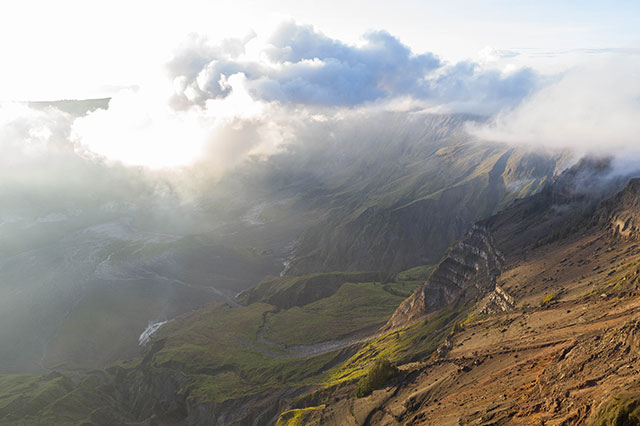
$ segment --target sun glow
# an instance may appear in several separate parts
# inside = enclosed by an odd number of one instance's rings
[[[123,90],[112,98],[108,110],[97,110],[84,117],[79,118],[74,122],[72,136],[74,140],[87,149],[108,159],[121,162],[126,165],[143,166],[156,169],[185,166],[198,161],[215,142],[211,139],[219,135],[222,128],[229,125],[236,119],[252,119],[260,116],[264,110],[261,102],[252,100],[245,87],[243,74],[234,74],[220,84],[226,84],[231,92],[226,98],[209,100],[204,107],[194,106],[186,110],[175,110],[169,106],[168,91],[148,88],[140,91]]]

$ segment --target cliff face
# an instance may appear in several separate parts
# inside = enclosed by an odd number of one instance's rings
[[[392,329],[403,326],[415,321],[428,314],[451,304],[459,298],[481,297],[495,290],[497,281],[504,263],[504,257],[497,249],[493,238],[487,227],[480,225],[475,225],[461,240],[452,247],[444,259],[434,271],[430,278],[407,299],[398,308],[386,325],[384,329]]]
[[[620,192],[606,201],[602,202],[598,210],[598,220],[601,226],[613,234],[614,236],[626,239],[636,240],[640,239],[640,180],[636,178],[629,181],[628,185]]]

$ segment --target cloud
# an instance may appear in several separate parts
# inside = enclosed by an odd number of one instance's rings
[[[190,36],[177,50],[166,66],[169,79],[149,77],[146,83],[135,90],[122,90],[114,95],[107,110],[97,110],[72,122],[70,137],[76,145],[99,155],[131,165],[141,165],[154,168],[181,167],[208,162],[211,174],[221,174],[251,156],[276,152],[291,139],[291,121],[324,114],[330,115],[345,109],[423,109],[447,112],[470,112],[487,115],[517,104],[543,82],[536,73],[526,68],[507,73],[485,68],[476,62],[445,63],[432,53],[415,54],[410,48],[384,30],[366,33],[359,45],[349,45],[320,33],[311,26],[285,22],[265,38],[252,33],[241,39],[228,39],[216,43],[197,35]]]
[[[72,125],[71,139],[85,150],[130,166],[145,166],[153,169],[184,168],[206,164],[207,174],[212,177],[220,175],[250,156],[267,154],[275,151],[284,138],[278,119],[282,114],[267,103],[252,98],[248,93],[246,77],[240,72],[224,78],[222,84],[228,95],[204,100],[202,107],[173,108],[173,102],[166,102],[171,93],[163,86],[150,86],[138,91],[123,91],[112,98],[108,110],[97,110],[75,120]]]
[[[471,126],[470,131],[480,138],[520,145],[527,145],[537,148],[570,150],[579,154],[608,155],[638,159],[640,152],[640,57],[610,55],[568,71],[554,82],[533,94],[515,108],[503,111],[487,124]]]
[[[472,112],[484,115],[490,115],[507,108],[515,106],[541,86],[545,80],[529,68],[520,69],[510,73],[504,73],[494,69],[483,70],[478,64],[471,62],[460,62],[444,69],[442,74],[432,80],[432,98],[438,103],[446,106],[450,110],[457,112]]]
[[[420,100],[431,106],[489,114],[504,106],[512,106],[540,85],[541,79],[530,69],[515,70],[509,73],[486,69],[477,63],[467,62],[448,64],[432,53],[417,54],[386,31],[373,31],[365,34],[360,45],[349,45],[320,33],[311,26],[285,21],[265,41],[257,59],[244,56],[247,44],[254,41],[254,37],[227,43],[236,47],[232,54],[226,44],[212,45],[205,39],[195,37],[185,44],[168,65],[169,73],[174,82],[175,92],[171,103],[177,108],[187,108],[192,105],[203,105],[209,99],[229,97],[230,89],[224,82],[232,75],[241,73],[246,77],[248,93],[256,100],[292,105],[318,107],[354,107],[369,103],[408,97]]]
[[[480,61],[487,63],[491,62],[495,62],[502,59],[509,59],[514,58],[520,55],[520,53],[514,50],[503,49],[499,49],[495,47],[491,46],[485,46],[478,54]]]
[[[154,193],[154,183],[143,171],[125,167],[105,160],[76,142],[71,136],[74,117],[53,107],[32,108],[22,103],[0,103],[0,149],[3,154],[0,159],[0,220],[8,214],[28,215],[34,212],[44,212],[78,208],[114,199],[138,200]]]

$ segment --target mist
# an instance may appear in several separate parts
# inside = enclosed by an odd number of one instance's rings
[[[614,157],[619,167],[626,168],[630,163],[639,160],[640,151],[640,58],[636,56],[609,54],[603,57],[593,58],[586,63],[575,67],[556,77],[555,81],[526,98],[516,107],[501,111],[486,124],[469,126],[469,131],[481,139],[497,141],[544,150],[570,150],[578,157],[586,155]]]
[[[519,195],[523,187],[538,188],[553,175],[557,155],[545,153],[559,148],[579,156],[613,150],[618,156],[636,149],[639,86],[636,62],[607,62],[548,77],[528,68],[501,69],[473,60],[450,63],[431,52],[416,52],[386,31],[367,31],[358,44],[347,44],[310,26],[286,21],[269,34],[248,33],[247,37],[216,42],[197,35],[186,39],[163,68],[138,87],[122,89],[111,98],[107,107],[77,114],[18,102],[0,104],[0,238],[0,296],[4,325],[0,330],[0,360],[1,371],[38,371],[68,360],[90,369],[137,353],[139,338],[151,324],[158,324],[210,302],[234,303],[234,294],[257,284],[264,276],[285,273],[300,237],[325,228],[335,216],[349,224],[362,213],[402,206],[422,197],[437,199],[451,182],[473,186],[466,177],[485,173],[495,159],[516,152],[514,164],[525,163],[496,190],[506,201]],[[100,325],[120,322],[126,326],[116,348],[104,350],[112,340]],[[475,218],[470,209],[441,242],[444,247]],[[383,175],[404,185],[400,191],[380,183]],[[95,322],[76,319],[84,309],[95,313]],[[82,352],[86,338],[97,348],[95,355]],[[79,328],[74,335],[63,327],[70,323]],[[433,168],[420,173],[419,164]],[[516,54],[500,52],[507,59]]]

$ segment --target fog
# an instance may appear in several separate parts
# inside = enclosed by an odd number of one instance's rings
[[[427,114],[458,114],[456,119],[470,121],[463,142],[510,144],[535,151],[568,150],[577,158],[585,154],[614,155],[618,161],[636,159],[640,92],[637,61],[612,57],[549,77],[528,68],[501,70],[471,60],[449,64],[433,52],[416,53],[387,31],[368,31],[357,46],[328,37],[312,27],[286,20],[274,32],[215,42],[196,35],[186,40],[161,71],[163,78],[151,78],[138,88],[122,90],[112,97],[107,107],[81,113],[64,112],[61,108],[16,102],[0,104],[0,301],[0,371],[37,371],[62,362],[75,362],[88,369],[136,353],[139,336],[150,326],[212,301],[234,304],[233,296],[269,275],[281,274],[298,236],[330,212],[314,196],[344,184],[336,176],[357,184],[363,173],[350,165],[379,168],[388,153],[409,155],[429,132],[444,140],[447,130],[423,128]],[[128,326],[118,342],[111,342],[99,325],[120,322]],[[82,338],[92,342],[96,352],[86,356]],[[79,316],[83,309],[92,312],[91,321]]]
[[[622,168],[625,163],[638,161],[640,153],[640,57],[636,55],[607,54],[603,57],[593,58],[586,63],[575,67],[556,77],[554,81],[525,99],[518,106],[501,111],[489,123],[479,126],[471,126],[470,131],[480,138],[550,150],[570,150],[578,155],[614,156]]]

